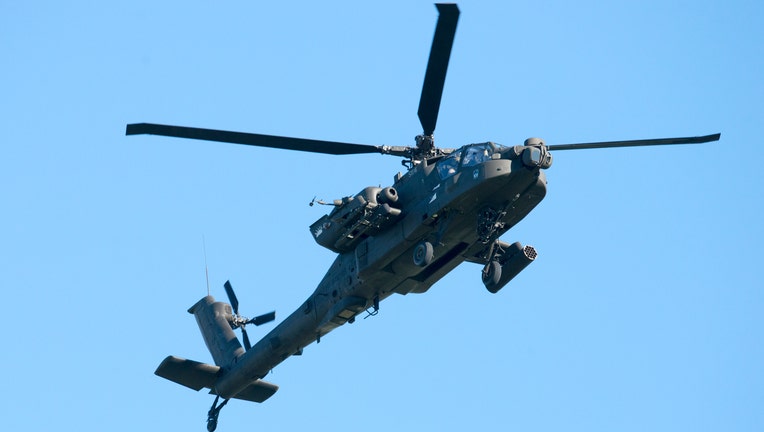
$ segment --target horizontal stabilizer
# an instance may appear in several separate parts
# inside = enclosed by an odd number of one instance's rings
[[[269,398],[278,390],[278,386],[268,382],[259,379],[254,381],[243,390],[235,395],[233,398],[248,401],[261,403]],[[216,394],[214,389],[209,392],[212,394]]]
[[[190,388],[197,391],[203,388],[212,388],[218,376],[220,367],[172,356],[169,356],[164,359],[155,372],[156,375]]]
[[[203,388],[207,388],[211,389],[210,393],[215,395],[214,385],[220,373],[220,367],[172,356],[169,356],[164,359],[155,372],[156,375],[192,389],[198,391]],[[248,401],[261,403],[268,399],[278,390],[278,386],[258,379],[253,381],[243,390],[234,396],[234,398]]]

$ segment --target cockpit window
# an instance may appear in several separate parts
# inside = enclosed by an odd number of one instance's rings
[[[469,145],[455,151],[437,163],[437,169],[442,181],[450,177],[456,173],[462,167],[468,167],[480,164],[491,159],[494,152],[494,146],[490,143],[477,144]]]
[[[440,178],[444,180],[449,177],[455,174],[459,166],[461,159],[462,149],[455,151],[437,163],[437,168]]]
[[[490,160],[493,152],[493,148],[488,144],[477,144],[469,146],[465,149],[462,164],[466,167],[473,166],[484,162]]]

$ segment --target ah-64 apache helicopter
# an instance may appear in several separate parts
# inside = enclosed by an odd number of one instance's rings
[[[143,123],[127,125],[126,135],[151,134],[338,155],[368,153],[378,153],[403,157],[408,171],[395,176],[394,184],[388,187],[366,187],[357,194],[329,203],[335,207],[309,227],[317,243],[339,254],[316,289],[302,305],[252,347],[244,327],[248,324],[260,325],[275,318],[274,312],[249,320],[238,315],[238,301],[229,282],[224,285],[231,304],[216,301],[209,294],[191,307],[215,364],[211,365],[172,356],[167,357],[156,370],[157,375],[196,390],[207,388],[217,396],[208,414],[208,430],[214,431],[220,410],[232,398],[262,403],[275,393],[279,387],[261,380],[277,365],[290,356],[302,354],[303,348],[345,323],[352,323],[361,312],[376,313],[382,300],[393,294],[423,293],[458,265],[466,261],[480,265],[482,282],[491,293],[496,293],[537,258],[534,247],[506,243],[499,238],[526,216],[546,195],[545,171],[552,163],[551,151],[619,147],[705,143],[718,140],[721,134],[696,137],[549,145],[539,138],[530,138],[522,145],[504,146],[491,142],[470,144],[455,150],[435,147],[433,136],[459,13],[456,4],[436,4],[439,14],[417,113],[424,131],[416,139],[416,146],[375,146]],[[233,331],[236,327],[243,330],[243,348]]]

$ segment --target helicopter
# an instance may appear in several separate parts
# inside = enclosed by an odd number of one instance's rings
[[[174,356],[165,357],[154,374],[195,390],[207,389],[216,397],[208,413],[207,428],[211,432],[217,427],[220,410],[232,399],[263,402],[276,393],[279,387],[263,380],[274,367],[293,355],[302,355],[303,349],[345,323],[353,323],[359,314],[377,315],[381,301],[394,294],[425,293],[444,276],[464,262],[478,264],[482,285],[495,295],[538,257],[533,246],[502,241],[501,237],[524,218],[545,198],[547,185],[545,170],[552,166],[552,151],[706,143],[720,140],[720,133],[704,136],[548,145],[541,138],[529,138],[521,145],[507,146],[492,142],[471,143],[460,148],[439,148],[433,138],[460,11],[455,3],[437,3],[439,13],[417,112],[423,131],[415,137],[415,146],[379,146],[146,123],[127,124],[126,135],[148,134],[335,155],[376,153],[400,157],[407,172],[396,174],[391,186],[368,186],[356,194],[329,202],[315,200],[310,203],[331,206],[332,210],[309,226],[315,242],[338,255],[313,293],[300,307],[252,346],[245,325],[261,325],[275,320],[275,311],[249,319],[239,315],[239,304],[230,282],[224,284],[229,303],[222,302],[207,294],[187,311],[194,315],[215,364],[211,365]],[[242,330],[242,342],[236,337],[235,330]]]

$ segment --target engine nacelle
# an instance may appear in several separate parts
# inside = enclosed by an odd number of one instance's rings
[[[397,191],[393,188],[367,187],[354,197],[347,197],[341,200],[336,200],[334,210],[329,214],[322,217],[311,225],[311,231],[317,243],[329,249],[339,253],[352,250],[361,240],[378,233],[394,223],[401,214],[401,210],[396,207],[398,199]]]
[[[386,187],[377,193],[377,200],[379,204],[389,204],[391,205],[398,201],[398,197],[397,190],[392,187]]]
[[[537,254],[536,250],[530,245],[522,246],[518,241],[505,249],[498,257],[487,264],[482,273],[482,280],[489,292],[496,293],[515,277],[532,262],[536,259]]]

